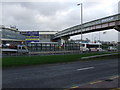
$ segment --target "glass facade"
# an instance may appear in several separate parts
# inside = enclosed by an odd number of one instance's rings
[[[41,42],[50,42],[52,37],[55,35],[51,34],[41,34],[39,35],[40,41]]]
[[[21,40],[25,40],[25,36],[22,35],[17,31],[5,29],[2,29],[2,38],[7,39],[12,39]]]
[[[25,36],[20,34],[18,30],[15,30],[11,28],[1,28],[2,38],[1,40],[2,44],[2,48],[9,48],[13,49],[17,48],[17,45],[21,45],[24,44],[25,38]]]

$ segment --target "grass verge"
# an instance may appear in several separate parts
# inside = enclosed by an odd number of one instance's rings
[[[81,59],[81,57],[85,57],[97,55],[108,54],[107,52],[102,53],[104,52],[100,53],[93,53],[79,54],[65,55],[59,55],[45,56],[25,56],[21,57],[23,56],[13,57],[3,57],[2,60],[2,67],[9,67],[24,66],[31,65],[46,64],[57,63],[70,62],[77,61]]]

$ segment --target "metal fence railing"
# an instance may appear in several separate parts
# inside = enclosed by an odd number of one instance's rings
[[[29,43],[28,50],[31,52],[35,52],[48,51],[58,51],[69,50],[67,51],[72,50],[80,50],[80,44],[72,43],[65,43],[61,46],[58,44],[50,44],[46,43],[48,44],[42,43],[37,44],[39,43],[31,43],[30,45]]]

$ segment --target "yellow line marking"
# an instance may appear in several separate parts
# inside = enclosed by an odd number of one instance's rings
[[[66,90],[71,90],[69,89],[63,89]]]
[[[113,89],[109,89],[112,90],[120,90],[120,88],[115,88]]]
[[[70,87],[73,88],[78,88],[80,86],[72,86],[74,87]]]
[[[120,90],[120,88],[115,88],[118,90]]]
[[[68,89],[63,89],[65,90],[69,90],[80,87],[78,86],[74,86]]]
[[[119,77],[120,76],[115,76],[113,77],[109,78],[111,79],[115,79]]]
[[[92,82],[89,84],[94,84],[102,82],[103,81],[94,81],[96,82]]]

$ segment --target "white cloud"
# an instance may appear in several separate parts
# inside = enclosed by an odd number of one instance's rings
[[[77,0],[36,0],[22,0],[15,1],[13,0],[4,0],[4,2],[2,6],[3,10],[2,16],[3,16],[2,20],[6,27],[7,26],[11,25],[15,25],[21,30],[43,30],[55,30],[59,31],[78,24],[80,23],[80,8],[77,4],[82,2],[83,4],[83,8],[84,22],[90,21],[93,20],[107,16],[115,14],[118,12],[118,1],[120,0],[90,0],[81,0],[81,2],[80,2]],[[75,37],[74,35],[74,38],[80,38],[80,36]],[[86,36],[87,38],[87,35],[83,35]],[[114,32],[113,30],[112,32]]]

